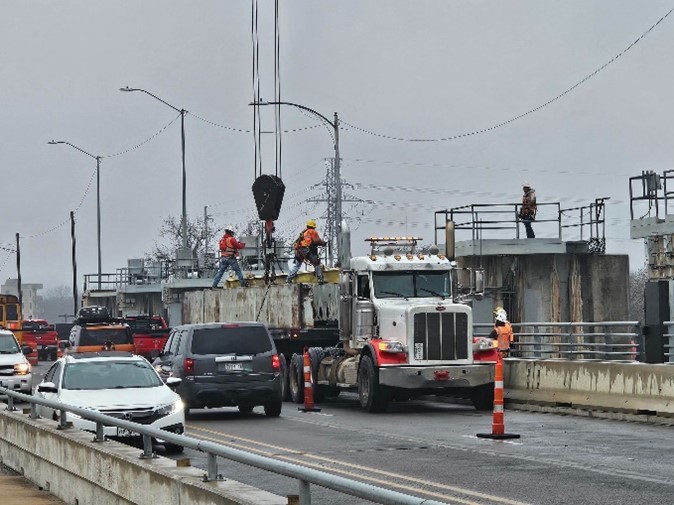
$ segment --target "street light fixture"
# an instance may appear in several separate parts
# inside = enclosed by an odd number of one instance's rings
[[[97,273],[98,277],[98,289],[101,290],[102,265],[101,252],[101,219],[100,196],[100,172],[101,156],[97,156],[92,154],[69,142],[52,140],[47,143],[51,145],[62,144],[68,145],[75,149],[96,160],[97,165],[96,170],[96,185],[97,207],[97,250],[98,256],[97,260],[98,264],[98,269]]]
[[[188,112],[184,109],[180,109],[174,106],[150,92],[146,90],[138,88],[132,88],[128,87],[120,88],[120,91],[127,92],[142,92],[154,98],[177,112],[179,112],[181,116],[181,142],[182,164],[182,208],[181,225],[182,245],[183,249],[187,249],[187,220],[186,197],[186,178],[185,155],[185,114]]]
[[[333,128],[334,134],[335,168],[336,187],[335,192],[335,198],[336,228],[335,230],[337,238],[337,258],[341,258],[340,253],[340,242],[339,238],[341,234],[342,226],[342,197],[341,182],[339,142],[339,121],[337,112],[334,113],[334,121],[331,121],[326,117],[320,113],[310,108],[300,104],[283,101],[264,101],[260,102],[252,102],[248,105],[255,106],[282,105],[292,106],[308,112],[325,121],[329,126]]]

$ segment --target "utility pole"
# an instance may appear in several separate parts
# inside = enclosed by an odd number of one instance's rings
[[[71,229],[72,258],[73,282],[73,317],[77,317],[78,303],[77,276],[76,251],[75,224],[74,211],[70,211]]]
[[[20,238],[19,233],[16,233],[16,251],[17,273],[17,287],[19,303],[19,306],[22,310],[22,290],[21,275],[20,252]]]

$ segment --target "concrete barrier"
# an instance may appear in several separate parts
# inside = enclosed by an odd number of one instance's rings
[[[143,450],[112,441],[94,444],[92,434],[73,429],[58,431],[55,422],[40,419],[32,420],[17,412],[0,411],[0,463],[20,473],[37,485],[69,504],[80,505],[90,504],[145,505],[152,503],[203,505],[217,504],[230,505],[287,505],[287,499],[232,480],[203,482],[204,471],[189,467],[177,467],[175,461],[162,457],[144,460],[138,458]]]
[[[549,360],[527,360],[507,359],[505,370],[506,401],[512,403],[551,406],[558,410],[565,407],[620,412],[643,416],[656,416],[674,419],[674,366],[661,364],[567,361]]]

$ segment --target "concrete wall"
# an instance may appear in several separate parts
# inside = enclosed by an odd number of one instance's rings
[[[629,277],[629,259],[627,255],[551,254],[533,254],[529,255],[468,256],[457,259],[461,266],[484,266],[487,292],[484,299],[473,304],[476,322],[491,322],[493,308],[498,305],[505,306],[512,322],[557,321],[622,321],[628,319]]]
[[[674,416],[674,367],[662,364],[653,365],[636,363],[580,362],[546,360],[521,360],[507,359],[504,376],[507,400],[511,402],[530,403],[557,406],[570,406],[578,408],[619,411],[668,417]]]
[[[203,483],[202,478],[204,472],[191,467],[176,467],[175,461],[164,458],[145,460],[138,459],[142,450],[114,442],[92,443],[92,434],[72,429],[63,431],[55,430],[56,422],[44,420],[30,420],[23,414],[0,411],[0,462],[22,474],[37,485],[69,504],[124,505],[138,504],[193,505],[233,504],[252,505],[279,505],[287,503],[287,499],[231,480]]]

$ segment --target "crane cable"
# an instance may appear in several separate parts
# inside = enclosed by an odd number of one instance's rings
[[[259,48],[258,25],[258,0],[251,0],[251,23],[252,45],[252,82],[253,102],[257,104],[260,100],[259,65]],[[254,148],[254,179],[262,173],[261,144],[261,139],[260,116],[259,107],[253,107],[253,126]]]

